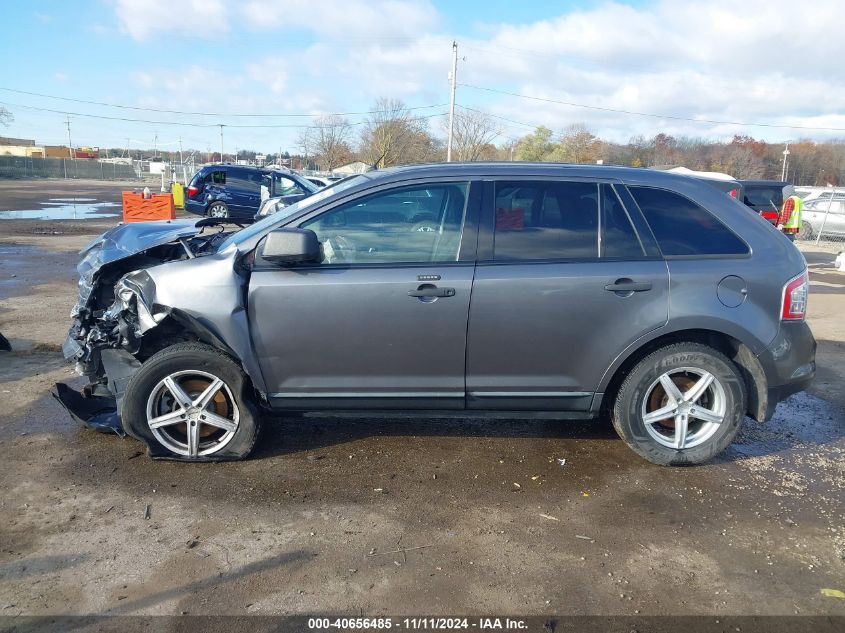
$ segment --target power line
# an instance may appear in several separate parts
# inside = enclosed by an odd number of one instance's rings
[[[220,123],[202,123],[153,120],[90,114],[66,111],[0,101],[3,105],[50,113],[83,117],[105,120],[162,125],[184,126],[209,129],[220,127]],[[225,127],[247,129],[291,128],[298,129],[310,129],[320,127],[314,125],[292,124],[225,124]],[[442,116],[447,113],[437,113],[429,115],[419,116],[420,120]],[[367,124],[366,120],[348,123],[349,127]]]
[[[844,132],[845,128],[803,126],[719,120],[687,117],[672,115],[649,113],[597,106],[538,97],[502,90],[461,83],[461,86],[467,88],[542,102],[614,113],[699,123],[742,126],[749,127],[761,127],[787,129],[796,129],[816,131],[829,131]]]
[[[281,114],[227,113],[213,112],[185,111],[135,106],[79,99],[13,89],[0,86],[0,90],[19,94],[85,104],[131,110],[161,113],[196,116],[237,117],[272,118],[286,117],[290,118],[301,117],[311,118],[318,116],[354,116],[376,114],[381,111],[340,112],[332,113],[303,113]],[[410,107],[405,109],[409,111],[442,107],[448,104],[444,104]]]

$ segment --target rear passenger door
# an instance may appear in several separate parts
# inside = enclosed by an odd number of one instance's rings
[[[637,338],[667,323],[669,301],[667,268],[640,216],[629,213],[612,182],[548,179],[540,180],[499,180],[486,183],[479,251],[470,309],[467,349],[467,391],[469,408],[524,410],[589,410],[600,379],[616,357]]]

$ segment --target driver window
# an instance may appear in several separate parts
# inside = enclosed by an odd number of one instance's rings
[[[338,207],[300,225],[316,232],[323,249],[323,264],[350,263],[431,263],[456,261],[458,257],[469,183],[432,183],[382,192]]]

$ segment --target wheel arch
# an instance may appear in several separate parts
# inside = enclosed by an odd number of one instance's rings
[[[674,343],[687,342],[699,343],[717,350],[726,356],[735,364],[744,381],[748,398],[746,414],[760,422],[765,421],[768,402],[768,383],[764,369],[750,345],[735,337],[720,331],[703,328],[689,328],[661,334],[630,348],[618,358],[604,376],[597,394],[599,401],[593,405],[595,410],[608,411],[612,406],[622,382],[634,366],[647,356],[658,349]]]
[[[261,389],[263,378],[257,365],[244,363],[237,351],[222,338],[198,319],[184,311],[177,308],[168,308],[168,315],[156,327],[145,332],[142,338],[139,360],[144,361],[163,349],[179,343],[192,342],[203,343],[221,351],[231,358],[238,365],[246,375],[250,388],[255,392],[256,402],[263,402],[265,398],[264,393]]]

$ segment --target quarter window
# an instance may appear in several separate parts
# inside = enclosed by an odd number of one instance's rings
[[[594,183],[555,181],[504,181],[496,183],[495,208],[494,261],[517,261],[596,258],[598,254],[598,186]]]
[[[210,179],[212,183],[222,185],[226,184],[226,171],[215,171],[211,173],[211,177]]]
[[[467,202],[468,183],[436,183],[390,190],[338,207],[300,225],[315,232],[322,245],[325,264],[362,263],[431,263],[457,261]]]
[[[644,187],[628,187],[631,193],[642,211],[656,238],[662,252],[666,256],[725,255],[744,255],[749,252],[747,245],[714,216],[706,210],[686,197],[667,190]]]

